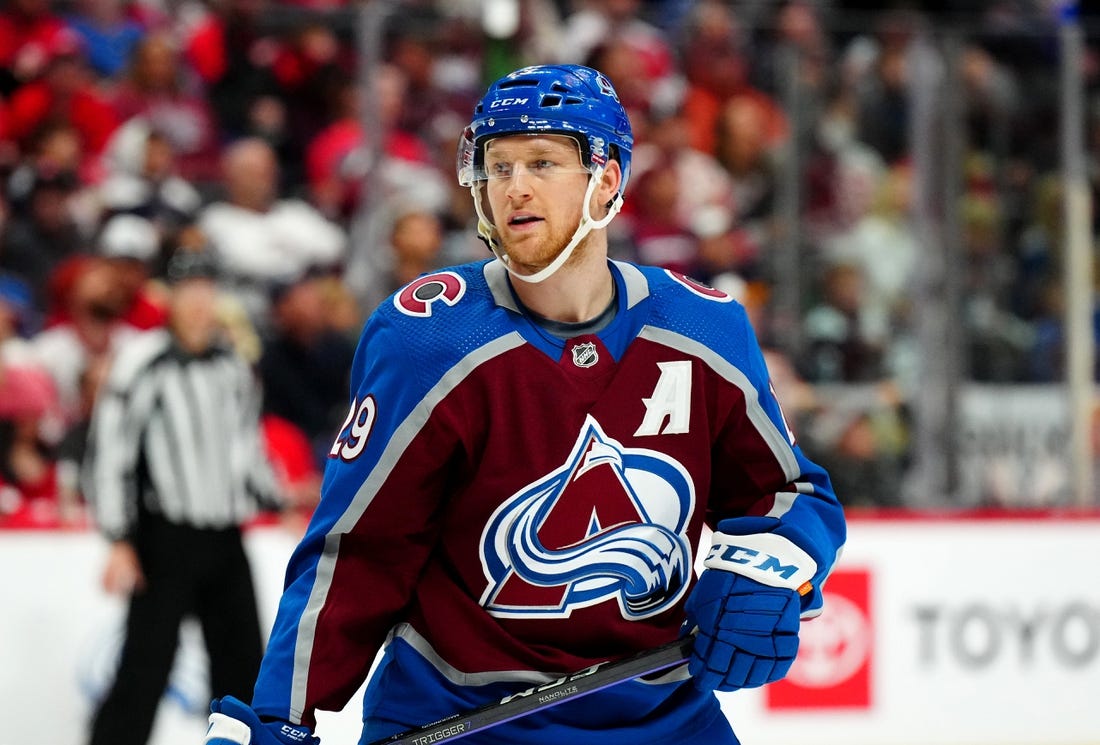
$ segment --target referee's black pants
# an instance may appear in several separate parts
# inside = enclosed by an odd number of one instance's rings
[[[157,708],[168,682],[177,647],[180,625],[185,616],[192,615],[199,619],[210,664],[210,681],[212,692],[250,701],[262,654],[262,642],[253,582],[239,529],[209,530],[177,525],[143,514],[135,544],[145,574],[146,588],[130,598],[125,637],[114,683],[95,715],[90,743],[94,745],[145,745],[151,732]]]

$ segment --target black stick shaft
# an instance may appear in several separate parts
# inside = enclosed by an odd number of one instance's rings
[[[596,692],[625,681],[666,669],[682,663],[690,656],[693,637],[687,636],[673,642],[622,660],[603,663],[569,674],[549,683],[526,690],[469,712],[452,715],[444,719],[375,742],[370,745],[430,745],[456,740],[468,735],[552,706]]]

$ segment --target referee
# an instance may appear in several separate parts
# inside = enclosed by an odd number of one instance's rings
[[[119,350],[94,409],[84,471],[84,490],[99,528],[111,543],[102,583],[108,592],[129,596],[126,632],[115,681],[96,712],[90,741],[92,745],[145,745],[173,664],[181,621],[188,615],[198,617],[209,658],[212,690],[249,698],[263,649],[255,593],[239,527],[259,509],[280,508],[275,476],[263,451],[259,429],[259,393],[248,366],[221,341],[216,313],[216,264],[206,252],[180,252],[169,262],[170,305],[168,327],[143,334]]]

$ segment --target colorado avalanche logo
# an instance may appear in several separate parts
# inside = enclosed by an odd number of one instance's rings
[[[608,96],[616,101],[620,101],[615,90],[610,81],[602,74],[597,74],[596,79],[597,86],[604,95]]]
[[[589,416],[563,466],[514,495],[495,511],[481,538],[481,557],[488,584],[480,603],[496,617],[567,618],[573,609],[615,600],[624,619],[638,620],[660,613],[674,604],[684,594],[693,565],[691,545],[685,534],[695,501],[694,485],[683,466],[666,455],[652,450],[627,448],[607,436],[595,420]]]
[[[418,317],[428,317],[432,315],[432,305],[438,301],[452,307],[465,295],[466,287],[464,279],[454,272],[440,272],[422,276],[411,282],[394,295],[393,301],[396,308],[406,315]]]
[[[734,298],[723,291],[716,289],[676,271],[666,269],[666,272],[675,280],[697,295],[710,300],[718,302],[731,302]]]

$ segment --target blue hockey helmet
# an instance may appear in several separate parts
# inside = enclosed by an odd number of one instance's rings
[[[483,168],[484,144],[494,137],[513,134],[553,134],[570,136],[577,141],[585,167],[592,171],[605,165],[609,158],[617,160],[623,173],[618,193],[620,202],[629,177],[633,137],[628,117],[610,81],[599,71],[580,65],[542,65],[522,68],[495,81],[476,105],[472,121],[463,134],[459,147],[457,169],[459,184],[469,187],[487,178]]]
[[[476,106],[473,119],[462,135],[457,156],[457,174],[459,183],[470,188],[478,216],[478,234],[514,277],[529,283],[541,282],[559,269],[591,230],[604,227],[619,211],[629,176],[633,138],[628,117],[610,81],[597,70],[578,65],[542,65],[522,68],[495,81]],[[485,143],[496,137],[517,134],[548,134],[568,136],[576,141],[583,165],[591,174],[583,204],[583,215],[571,239],[548,266],[532,274],[516,273],[482,204],[482,186],[488,178],[484,168]],[[590,213],[589,203],[609,158],[619,162],[622,175],[616,195],[607,206],[606,214],[598,219]]]

